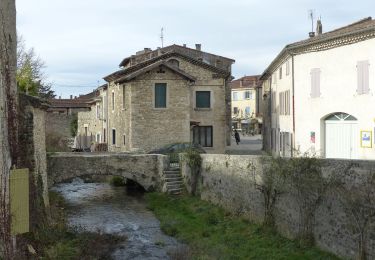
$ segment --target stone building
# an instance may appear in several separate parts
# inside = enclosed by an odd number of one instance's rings
[[[249,131],[250,129],[253,131],[258,132],[261,127],[262,122],[262,118],[259,109],[259,101],[257,97],[259,94],[259,81],[260,75],[256,75],[254,76],[245,76],[236,80],[233,80],[230,84],[232,99],[231,106],[232,124],[232,128],[243,131]]]
[[[285,156],[293,156],[294,151],[315,153],[319,156],[329,158],[366,159],[375,159],[374,140],[375,115],[374,110],[375,99],[374,95],[375,87],[375,68],[369,65],[375,63],[375,21],[370,17],[329,32],[323,33],[322,26],[319,20],[316,32],[311,32],[309,38],[286,46],[267,68],[261,77],[263,81],[263,89],[269,90],[267,120],[265,120],[264,148],[274,154]]]
[[[230,96],[231,66],[235,60],[201,51],[201,45],[197,44],[195,50],[185,46],[173,45],[153,50],[147,48],[121,61],[119,70],[105,77],[106,86],[98,88],[99,95],[91,100],[91,112],[79,112],[79,127],[78,131],[80,135],[88,135],[93,134],[98,137],[97,142],[108,143],[108,151],[147,151],[170,143],[183,142],[192,142],[200,144],[209,153],[224,153],[226,145],[230,145]]]

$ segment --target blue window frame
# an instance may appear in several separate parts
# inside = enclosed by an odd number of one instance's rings
[[[167,95],[166,97],[167,91],[167,84],[165,83],[156,83],[155,86],[155,108],[166,108],[166,103]]]

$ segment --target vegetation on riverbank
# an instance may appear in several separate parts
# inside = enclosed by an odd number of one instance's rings
[[[125,237],[117,236],[109,234],[105,234],[98,232],[90,232],[68,228],[66,220],[67,218],[65,209],[67,205],[62,196],[54,192],[50,192],[51,216],[50,223],[46,223],[40,224],[37,231],[26,235],[21,240],[20,248],[24,249],[20,253],[20,258],[25,259],[110,259],[112,251],[117,247],[119,243],[125,240]]]
[[[151,193],[146,195],[146,199],[150,208],[160,220],[162,230],[167,234],[175,237],[181,240],[190,247],[189,253],[185,251],[180,255],[184,255],[183,259],[291,259],[339,259],[328,253],[323,252],[315,248],[300,247],[298,243],[282,237],[272,230],[250,222],[242,218],[233,216],[219,207],[213,205],[207,202],[201,201],[198,197],[184,196],[176,197],[158,193]],[[173,255],[179,255],[174,252]]]

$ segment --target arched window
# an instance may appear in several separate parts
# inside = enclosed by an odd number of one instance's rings
[[[355,117],[346,113],[338,112],[340,113],[335,113],[328,116],[325,120],[328,121],[353,121],[358,120]]]
[[[179,61],[175,59],[172,59],[168,60],[168,63],[173,66],[178,67],[179,67]]]

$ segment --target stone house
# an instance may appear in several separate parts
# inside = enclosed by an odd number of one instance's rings
[[[321,22],[318,21],[316,32],[310,33],[308,39],[287,45],[267,68],[261,77],[264,89],[269,91],[267,97],[268,102],[264,130],[264,148],[272,153],[283,156],[293,156],[293,151],[310,152],[322,157],[331,158],[364,159],[375,159],[374,139],[375,105],[375,69],[371,64],[375,63],[375,21],[370,17],[354,23],[323,34]]]
[[[247,131],[251,128],[258,132],[260,127],[261,127],[262,121],[261,113],[259,113],[259,101],[258,97],[259,93],[259,81],[260,75],[253,76],[245,76],[238,79],[232,81],[230,84],[232,99],[231,106],[232,128],[238,130]]]
[[[97,97],[93,99],[90,112],[79,112],[79,134],[94,134],[100,138],[96,141],[107,143],[109,151],[127,152],[134,151],[146,151],[172,143],[181,142],[192,142],[200,144],[209,153],[224,153],[226,145],[230,144],[230,92],[229,83],[232,79],[231,72],[231,66],[235,60],[201,51],[201,45],[197,44],[195,50],[185,46],[173,45],[153,50],[147,48],[121,61],[119,70],[105,77],[106,86],[98,89],[99,93]],[[102,118],[98,118],[98,114],[102,115]]]

